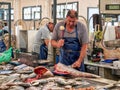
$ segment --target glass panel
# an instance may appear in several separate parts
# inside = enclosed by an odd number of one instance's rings
[[[36,12],[35,15],[35,19],[40,19],[40,12]]]
[[[120,15],[118,15],[118,22],[120,22]]]
[[[11,14],[15,13],[14,12],[13,8],[12,10],[11,8]]]
[[[88,12],[88,21],[92,15],[95,14],[99,14],[99,9],[96,7],[92,8],[94,7],[88,8],[89,11]],[[89,23],[89,28],[90,32],[93,32],[94,31],[93,24],[93,19],[92,17]]]
[[[8,9],[4,9],[4,18],[2,19],[7,20],[8,20]],[[14,18],[13,13],[14,15],[14,10],[12,8],[11,10],[11,20],[15,19]]]
[[[36,7],[33,7],[32,10],[32,19],[35,19],[35,14],[37,11],[36,12]]]
[[[3,13],[4,13],[3,9],[0,9],[0,20],[2,20],[4,15]]]
[[[57,13],[57,18],[60,18],[60,16],[58,12]]]
[[[61,18],[63,18],[63,12],[61,12]]]
[[[14,18],[14,15],[11,15],[11,20],[15,19]]]
[[[33,7],[25,7],[23,10],[23,15],[24,13],[23,18],[23,19],[30,20],[28,19],[32,19],[36,20],[41,18],[40,12],[41,14],[40,10],[41,12],[41,7],[39,6],[35,6]]]
[[[24,8],[24,19],[31,19],[31,8],[27,7],[29,8]]]
[[[7,10],[4,10],[4,20],[7,20]]]
[[[14,20],[14,11],[15,10],[11,9],[11,20]]]
[[[61,9],[59,4],[57,7],[57,18],[60,18],[61,14],[60,16],[60,11]]]
[[[73,3],[73,9],[77,11],[77,3]]]
[[[73,4],[68,4],[67,7],[67,9],[73,9]]]
[[[76,3],[72,2],[71,3],[67,3],[67,6],[66,3],[61,4],[57,5],[57,11],[56,15],[57,13],[57,18],[62,19],[66,17],[66,14],[69,9],[73,9],[77,11],[78,11],[78,9],[77,4],[79,3],[74,2]],[[66,12],[66,10],[67,10],[67,11]]]
[[[40,19],[40,7],[36,7],[35,19]]]

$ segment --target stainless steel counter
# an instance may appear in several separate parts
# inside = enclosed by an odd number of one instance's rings
[[[116,81],[120,80],[120,76],[119,75],[115,75],[114,76],[113,71],[120,71],[120,69],[116,67],[114,67],[112,63],[107,63],[99,62],[101,63],[97,62],[85,61],[84,64],[85,62],[85,66],[90,66],[99,68],[97,69],[98,71],[98,75],[104,78],[115,80],[118,80]]]
[[[104,68],[113,69],[120,70],[119,68],[115,67],[114,67],[112,63],[100,63],[96,62],[98,63],[94,62],[86,61],[84,62],[86,65],[90,65],[100,67]]]

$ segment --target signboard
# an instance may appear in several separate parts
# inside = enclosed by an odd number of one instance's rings
[[[105,14],[120,14],[120,0],[99,0],[99,5],[100,13]]]

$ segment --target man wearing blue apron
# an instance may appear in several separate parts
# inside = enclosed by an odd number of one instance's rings
[[[65,21],[60,22],[56,24],[55,28],[54,28],[52,40],[52,45],[55,47],[60,48],[59,62],[77,69],[77,70],[84,71],[85,71],[84,68],[84,61],[83,61],[86,54],[88,43],[88,33],[86,27],[82,23],[77,21],[78,15],[78,13],[74,10],[69,10],[66,17]]]

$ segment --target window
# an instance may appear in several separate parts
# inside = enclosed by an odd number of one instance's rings
[[[8,10],[9,9],[0,9],[0,19],[3,20],[8,20],[8,15],[9,17],[8,12],[9,14]],[[14,20],[14,11],[15,10],[11,9],[11,20]]]
[[[118,22],[120,22],[120,15],[118,15]]]
[[[91,18],[93,14],[99,14],[99,8],[95,7],[88,7],[88,15],[89,27],[88,27],[91,33],[92,32],[94,31],[93,24],[93,18]]]
[[[4,10],[2,9],[0,9],[0,20],[3,20],[4,16]]]
[[[33,7],[32,10],[32,19],[40,19],[40,7]]]
[[[5,9],[4,12],[4,20],[8,20],[8,9]],[[15,10],[11,9],[11,20],[14,20],[14,11]]]
[[[15,19],[14,18],[14,11],[15,10],[11,9],[11,20]]]
[[[23,10],[23,19],[26,20],[37,20],[41,19],[41,6],[33,6],[29,7],[24,7]]]
[[[23,11],[23,16],[24,14],[23,19],[27,20],[31,19],[31,8],[27,7],[29,8],[24,8]]]
[[[57,12],[56,12],[56,18],[58,18],[58,19],[62,19],[66,17],[66,14],[68,10],[73,9],[75,10],[78,11],[78,2],[71,2],[66,4],[67,3],[57,4],[56,8],[57,8]],[[53,11],[52,11],[53,12]],[[52,16],[53,16],[53,15]],[[53,18],[53,17],[52,18]]]

